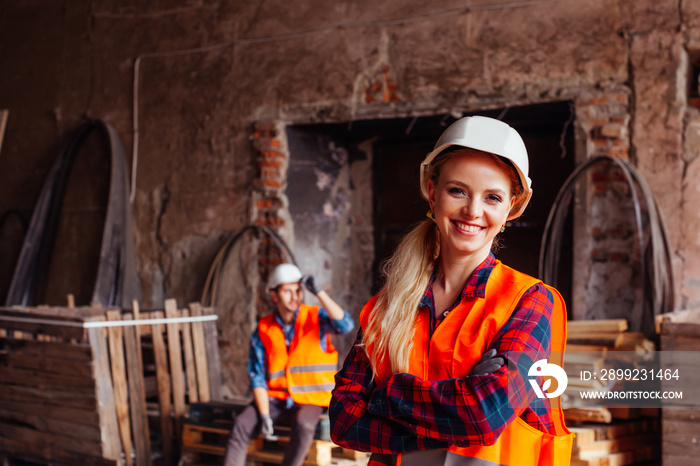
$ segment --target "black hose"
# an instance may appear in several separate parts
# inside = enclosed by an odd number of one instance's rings
[[[654,315],[673,311],[673,282],[670,253],[663,224],[651,189],[637,169],[628,162],[621,159],[602,155],[588,160],[575,169],[567,179],[557,195],[547,220],[541,243],[539,263],[539,275],[543,281],[556,287],[559,268],[559,259],[563,233],[564,222],[574,194],[576,183],[587,170],[599,163],[608,162],[617,165],[621,170],[630,189],[635,213],[636,237],[638,242],[642,281],[642,296],[641,305],[635,316],[631,319],[632,330],[653,334]],[[643,313],[647,302],[652,315],[648,316]],[[646,206],[645,217],[640,200],[640,196]],[[649,239],[645,234],[645,225],[649,226]],[[648,288],[647,283],[653,284]]]

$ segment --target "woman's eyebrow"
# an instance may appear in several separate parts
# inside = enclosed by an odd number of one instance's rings
[[[462,188],[469,188],[469,185],[462,182],[458,180],[448,180],[447,179],[446,184],[452,184]],[[500,188],[492,188],[484,190],[489,193],[505,195],[507,191],[504,190]]]

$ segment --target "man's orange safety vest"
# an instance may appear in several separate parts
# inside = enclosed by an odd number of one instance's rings
[[[334,376],[337,371],[338,353],[328,337],[326,352],[321,347],[320,340],[319,307],[302,304],[296,318],[293,340],[287,350],[283,332],[273,313],[260,320],[258,330],[267,354],[268,380],[268,396],[281,399],[291,396],[295,403],[308,404],[327,407],[331,398],[331,391],[334,386]]]
[[[541,281],[505,266],[498,260],[487,281],[485,298],[467,298],[455,307],[430,336],[430,308],[422,308],[416,317],[416,327],[408,372],[425,380],[440,380],[465,377],[489,347],[495,335],[508,321],[524,293],[532,286]],[[554,435],[540,431],[528,424],[519,417],[507,426],[493,445],[478,445],[467,447],[450,447],[445,454],[442,450],[435,451],[445,460],[440,463],[458,466],[476,465],[539,466],[569,466],[574,435],[566,428],[558,397],[551,400],[551,420],[554,426]],[[553,294],[554,306],[551,324],[551,356],[550,362],[563,366],[563,353],[566,341],[566,309],[561,295],[553,288],[545,285]],[[369,465],[401,465],[402,455],[375,455],[371,457]],[[422,452],[405,455],[404,464],[435,464]],[[386,354],[377,372],[379,380],[384,380],[392,375],[389,359]],[[374,298],[361,311],[360,322],[364,331],[368,323],[369,315],[374,305]]]

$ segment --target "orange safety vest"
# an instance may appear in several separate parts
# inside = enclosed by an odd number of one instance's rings
[[[281,399],[291,396],[295,403],[308,404],[327,407],[331,398],[331,391],[334,386],[334,376],[337,371],[338,353],[328,337],[326,352],[321,347],[320,340],[319,307],[302,304],[296,317],[294,335],[288,351],[282,330],[273,313],[260,320],[258,330],[267,354],[268,396]]]
[[[524,293],[540,281],[506,266],[497,260],[487,282],[485,298],[468,298],[457,305],[430,336],[430,308],[423,308],[416,314],[416,326],[408,372],[425,380],[440,380],[465,377],[489,347],[495,335],[508,321]],[[566,428],[559,398],[550,399],[551,417],[555,434],[545,433],[531,426],[519,417],[507,426],[493,445],[478,445],[467,447],[449,447],[445,464],[456,465],[559,466],[569,466],[574,435]],[[545,285],[553,293],[554,306],[551,324],[551,358],[549,362],[563,366],[563,353],[566,341],[566,309],[561,295],[553,288]],[[401,455],[374,454],[371,458],[369,465],[401,465]],[[389,359],[387,354],[377,371],[379,381],[392,376]],[[376,299],[372,299],[364,307],[359,317],[364,332]]]

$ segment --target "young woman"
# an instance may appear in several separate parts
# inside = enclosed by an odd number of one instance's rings
[[[537,398],[527,373],[536,361],[561,356],[566,339],[564,302],[558,292],[542,282],[503,265],[491,253],[494,241],[507,222],[520,216],[532,195],[526,148],[517,131],[498,120],[478,116],[459,119],[446,130],[421,165],[421,192],[429,204],[428,218],[407,235],[385,266],[385,286],[362,309],[357,341],[337,376],[329,410],[332,440],[347,448],[373,452],[369,465],[569,465],[573,435],[566,429],[557,399]]]

